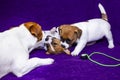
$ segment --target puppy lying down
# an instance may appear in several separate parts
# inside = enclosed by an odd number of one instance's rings
[[[47,51],[46,54],[56,54],[64,52],[69,55],[70,55],[70,51],[63,46],[60,40],[54,37],[48,36],[48,38],[46,42],[45,41],[46,51]]]

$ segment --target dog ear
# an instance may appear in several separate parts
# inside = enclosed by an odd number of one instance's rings
[[[41,40],[43,35],[42,34],[42,30],[40,25],[34,22],[28,22],[26,23],[25,24],[26,28],[28,29],[33,36],[37,37],[38,41]]]
[[[37,28],[36,27],[35,28],[33,24],[30,28],[30,30],[31,34],[35,36],[36,38],[38,36],[39,32]]]
[[[60,36],[62,32],[62,27],[59,27],[58,29]]]
[[[31,34],[38,38],[38,41],[42,39],[42,31],[41,27],[37,24],[30,27]]]
[[[75,32],[75,33],[77,36],[77,38],[81,38],[80,37],[82,33],[82,30],[76,27]]]
[[[65,29],[63,28],[71,25],[65,24],[63,25],[62,25],[58,28],[60,36],[62,33],[62,29]]]
[[[53,34],[56,32],[57,28],[55,27],[54,27],[49,31]]]

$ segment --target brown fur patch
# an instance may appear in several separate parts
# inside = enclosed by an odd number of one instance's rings
[[[62,39],[63,40],[64,40],[69,44],[71,45],[76,42],[77,39],[81,37],[82,31],[82,30],[75,26],[67,25],[61,25],[59,29],[60,35]]]
[[[108,21],[107,15],[106,14],[102,14],[102,19]]]
[[[52,45],[55,51],[52,51],[52,50],[49,44],[47,44],[47,50],[46,54],[58,54],[64,52],[69,55],[70,55],[70,51],[69,50],[64,48],[63,46],[62,48],[61,41],[59,39],[55,38],[53,38],[52,41],[51,45]]]
[[[27,22],[24,24],[26,27],[30,32],[30,33],[36,37],[37,37],[38,41],[40,41],[41,40],[43,36],[42,31],[42,29],[40,25],[34,22]]]

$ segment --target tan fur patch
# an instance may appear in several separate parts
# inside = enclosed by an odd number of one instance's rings
[[[77,39],[81,37],[82,31],[82,30],[75,26],[67,25],[61,25],[59,29],[61,38],[64,40],[67,40],[65,41],[69,43],[68,44],[72,45],[75,41],[76,42]]]
[[[63,46],[62,48],[61,41],[59,39],[55,38],[53,38],[52,43],[51,43],[55,51],[52,51],[52,50],[49,44],[48,45],[47,49],[48,47],[48,49],[46,53],[47,54],[58,54],[64,52],[69,55],[70,55],[70,51],[69,50],[64,48]]]
[[[102,14],[102,19],[106,20],[107,22],[108,20],[107,15],[106,14]]]
[[[30,32],[30,33],[36,37],[37,37],[38,41],[40,41],[41,40],[43,36],[42,31],[42,29],[40,25],[34,22],[27,22],[24,24],[26,27]]]

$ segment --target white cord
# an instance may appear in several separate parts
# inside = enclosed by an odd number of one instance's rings
[[[98,54],[103,55],[107,57],[120,62],[120,59],[115,58],[106,54],[99,52],[94,52],[89,55],[87,55],[88,59],[93,62],[99,65],[107,67],[115,67],[120,66],[120,63],[116,64],[103,64],[92,59],[91,56],[95,54]]]

